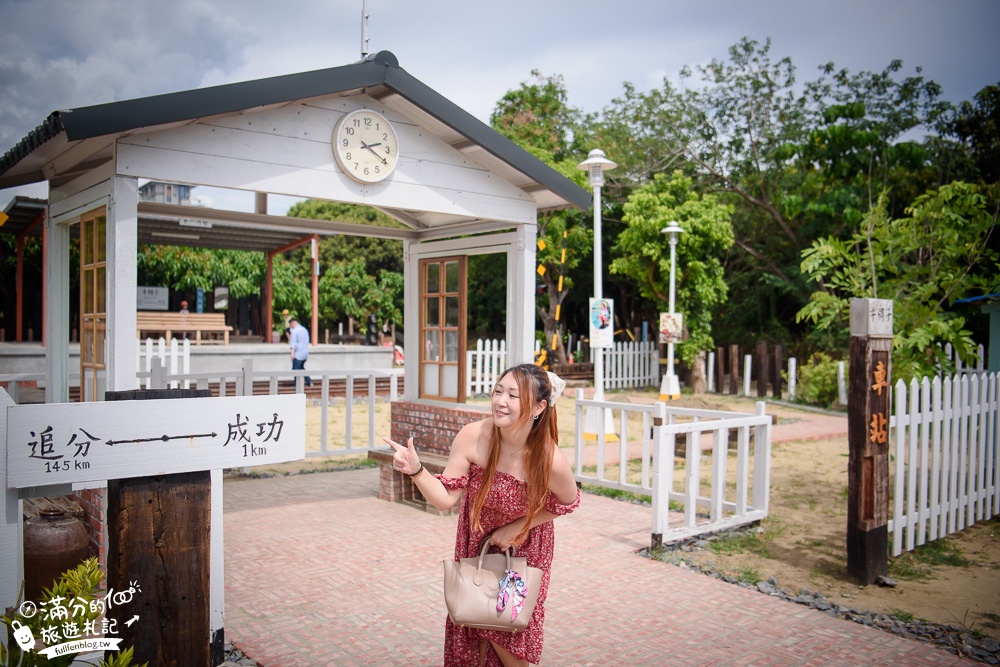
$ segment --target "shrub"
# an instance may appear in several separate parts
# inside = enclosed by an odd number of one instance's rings
[[[797,373],[797,382],[795,400],[797,402],[824,407],[830,407],[838,398],[838,386],[837,382],[838,362],[825,353],[814,353],[806,364],[799,366]]]

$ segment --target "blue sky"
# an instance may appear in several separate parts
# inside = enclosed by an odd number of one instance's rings
[[[906,76],[921,67],[925,76],[943,85],[945,97],[953,101],[969,99],[982,87],[1000,81],[1000,0],[844,0],[834,3],[794,0],[679,2],[668,0],[508,0],[504,3],[445,0],[369,0],[369,51],[392,50],[405,70],[486,123],[497,99],[529,78],[531,70],[564,77],[571,105],[596,113],[606,106],[628,80],[641,90],[652,89],[684,67],[726,58],[727,48],[745,36],[762,41],[771,38],[773,59],[791,56],[801,82],[815,77],[817,67],[831,61],[852,71],[881,70],[893,59],[902,59]],[[229,1],[179,0],[170,3],[148,0],[0,0],[0,153],[5,152],[55,110],[343,65],[360,59],[362,0],[233,0]],[[199,187],[194,194],[209,204],[250,211],[253,202]],[[0,191],[0,210],[17,194],[46,197],[45,185]]]

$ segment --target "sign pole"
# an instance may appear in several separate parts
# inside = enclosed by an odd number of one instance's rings
[[[852,299],[850,307],[850,327],[848,421],[849,452],[848,473],[847,570],[861,585],[871,585],[888,572],[888,507],[889,503],[888,458],[889,397],[893,320],[893,301],[884,299]]]

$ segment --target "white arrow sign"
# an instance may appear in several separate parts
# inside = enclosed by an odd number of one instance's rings
[[[265,396],[100,402],[11,406],[7,408],[7,488],[96,481],[267,464],[303,459],[305,455],[305,396],[301,394]]]

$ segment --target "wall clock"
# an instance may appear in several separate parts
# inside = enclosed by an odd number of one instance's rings
[[[338,164],[346,175],[361,183],[375,183],[386,179],[394,170],[398,161],[398,143],[394,129],[389,121],[380,113],[367,109],[360,109],[348,113],[338,122],[334,130],[332,142],[333,151]]]

